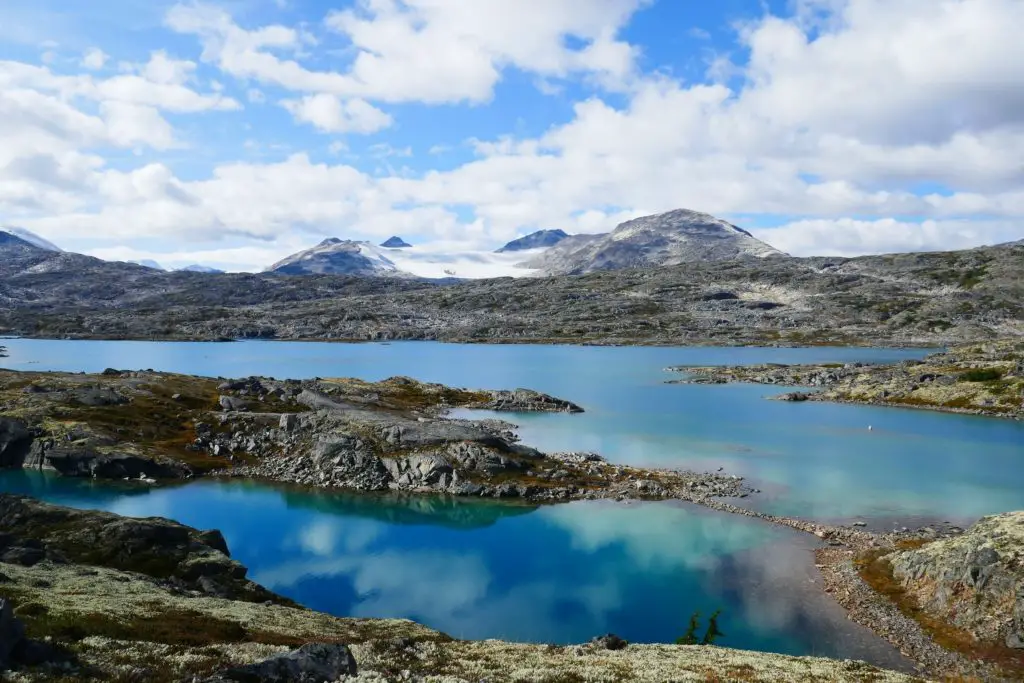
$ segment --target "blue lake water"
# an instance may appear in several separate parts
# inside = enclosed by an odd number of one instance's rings
[[[126,514],[168,516],[196,526],[223,529],[235,556],[252,568],[253,578],[310,606],[342,615],[410,617],[458,636],[574,643],[609,630],[636,641],[670,641],[681,633],[692,611],[725,608],[723,644],[791,653],[855,656],[882,663],[896,656],[853,626],[829,598],[815,591],[806,537],[759,522],[681,505],[575,504],[542,509],[514,508],[479,502],[407,501],[280,490],[253,485],[206,482],[144,493],[19,472],[3,474],[0,486],[76,505],[102,507]],[[927,351],[886,349],[628,348],[552,346],[501,346],[407,343],[350,345],[276,342],[200,343],[4,340],[12,357],[0,360],[3,368],[97,372],[107,367],[162,370],[221,377],[261,375],[285,378],[354,376],[372,380],[398,375],[474,388],[535,388],[582,404],[583,415],[500,415],[518,424],[523,441],[545,450],[594,450],[615,462],[724,471],[745,476],[764,493],[742,501],[752,507],[823,520],[862,518],[877,526],[941,519],[967,523],[984,514],[1024,508],[1024,423],[901,409],[766,401],[763,396],[782,389],[758,386],[665,385],[667,365],[706,364],[890,361],[923,356]]]

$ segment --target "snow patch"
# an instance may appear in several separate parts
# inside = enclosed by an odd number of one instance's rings
[[[63,250],[47,240],[26,229],[10,226],[1,226],[0,232],[4,232],[44,250],[56,252],[62,252]]]

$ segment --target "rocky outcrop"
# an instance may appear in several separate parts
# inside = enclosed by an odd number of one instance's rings
[[[928,409],[1024,419],[1024,341],[1012,338],[978,344],[962,345],[920,360],[908,360],[891,364],[835,363],[811,365],[785,365],[773,364],[709,367],[676,366],[668,369],[685,374],[683,378],[668,383],[699,384],[716,384],[740,382],[780,386],[804,386],[819,389],[813,393],[796,392],[773,396],[777,400],[801,401],[806,400],[863,403]]]
[[[206,679],[203,683],[320,683],[338,681],[347,676],[355,676],[357,672],[356,662],[348,647],[340,644],[310,643],[292,652],[275,656],[258,663],[228,669]]]
[[[934,542],[917,549],[898,552],[889,556],[893,575],[925,610],[948,621],[983,642],[998,642],[1012,648],[1024,649],[1024,512],[1014,512],[984,518],[959,537]]]
[[[168,479],[187,478],[193,473],[187,465],[165,458],[153,459],[131,454],[119,453],[102,453],[86,447],[80,448],[65,448],[39,449],[32,451],[32,456],[22,464],[27,467],[52,470],[64,476],[109,479]]]
[[[0,560],[30,566],[42,561],[74,562],[139,572],[194,588],[204,593],[237,599],[263,601],[271,596],[264,589],[246,579],[246,568],[230,557],[226,543],[219,531],[202,532],[169,520],[159,518],[135,519],[100,511],[80,510],[48,504],[23,496],[0,494]]]
[[[0,416],[0,467],[16,467],[20,466],[29,452],[32,442],[32,435],[21,421],[11,419]]]
[[[484,409],[502,412],[547,412],[584,413],[583,408],[574,403],[532,390],[520,388],[512,391],[490,391],[490,400],[469,406],[470,408]]]

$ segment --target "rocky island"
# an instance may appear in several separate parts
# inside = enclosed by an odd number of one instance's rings
[[[0,371],[0,466],[48,469],[64,475],[116,480],[185,480],[203,476],[246,477],[325,488],[380,492],[428,493],[552,502],[594,498],[687,499],[742,495],[747,491],[739,478],[720,474],[647,470],[610,464],[596,454],[545,454],[519,443],[512,424],[493,420],[456,420],[443,417],[444,410],[459,407],[514,412],[581,412],[579,405],[533,391],[469,391],[397,377],[374,383],[351,379],[277,380],[262,378],[227,380],[110,369],[99,375]]]
[[[741,382],[794,387],[808,387],[816,390],[784,393],[773,398],[791,401],[825,401],[908,407],[1024,419],[1024,341],[1013,338],[956,346],[946,351],[930,355],[922,360],[909,360],[894,364],[870,364],[762,365],[706,367],[677,366],[669,369],[687,375],[669,383],[712,384]]]

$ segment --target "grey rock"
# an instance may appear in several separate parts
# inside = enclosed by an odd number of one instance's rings
[[[492,391],[490,401],[473,407],[502,412],[550,412],[583,413],[585,409],[574,403],[532,390],[519,388],[513,391]]]
[[[591,642],[592,645],[600,649],[610,650],[615,651],[624,649],[628,647],[629,643],[615,634],[608,634],[603,636],[595,637]]]
[[[221,408],[226,411],[242,412],[248,410],[248,403],[241,399],[225,395],[221,395],[218,402]]]
[[[355,676],[357,672],[357,662],[346,645],[336,644],[314,643],[305,645],[295,651],[274,657],[256,664],[229,669],[207,679],[207,683],[218,683],[230,681],[241,683],[331,683],[345,676]]]

